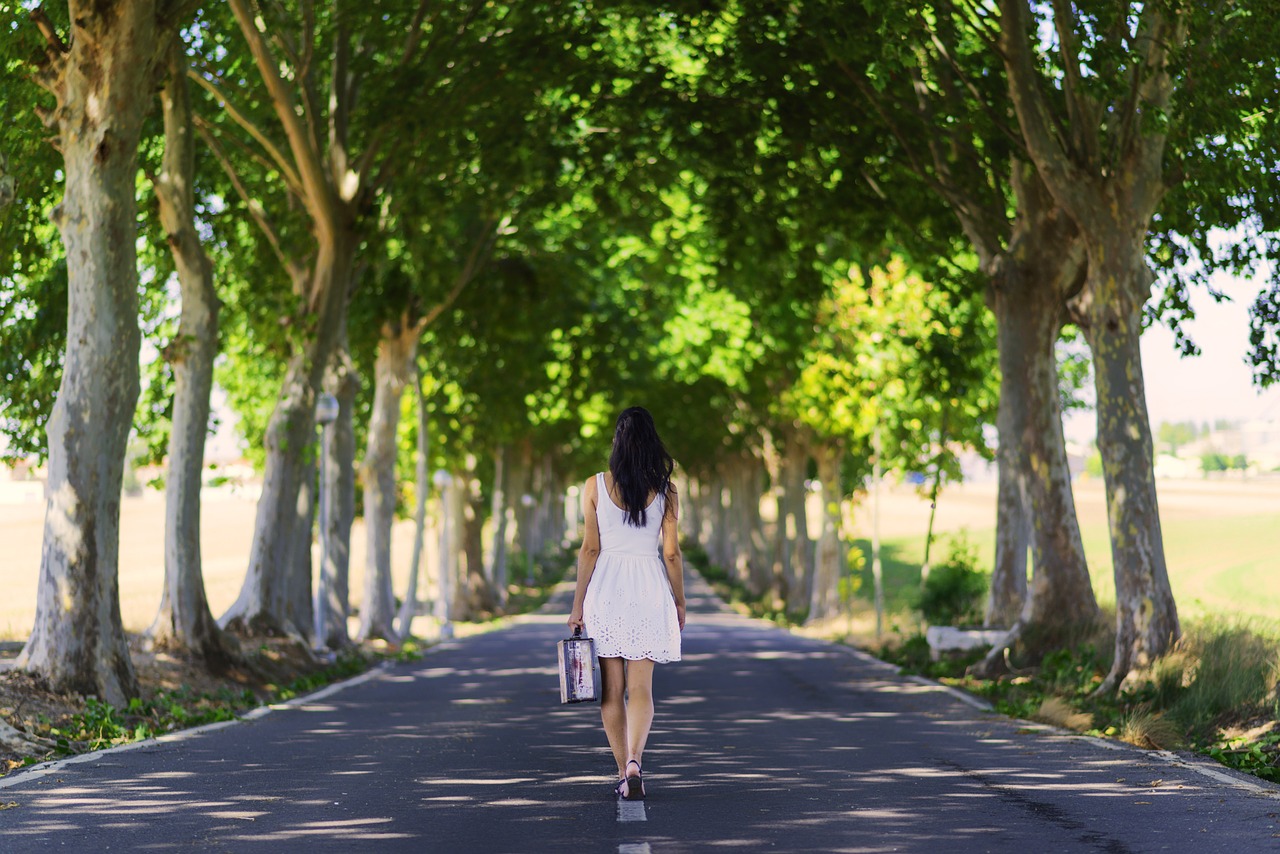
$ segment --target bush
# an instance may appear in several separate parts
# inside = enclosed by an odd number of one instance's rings
[[[934,625],[960,625],[981,623],[985,599],[988,591],[988,577],[978,567],[977,549],[962,531],[952,538],[950,552],[945,562],[932,568],[920,594],[918,607],[927,622]]]

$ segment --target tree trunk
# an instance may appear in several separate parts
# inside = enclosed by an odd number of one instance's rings
[[[993,275],[990,303],[997,320],[1002,375],[1000,424],[1001,465],[1013,465],[1020,474],[999,501],[1016,501],[1019,487],[1026,492],[1021,512],[1029,512],[1035,572],[1021,609],[1008,634],[973,671],[984,676],[1004,670],[1004,650],[1034,627],[1036,636],[1027,651],[1036,658],[1073,627],[1091,625],[1098,613],[1081,542],[1063,433],[1055,347],[1065,315],[1067,299],[1078,290],[1085,261],[1076,226],[1055,203],[1029,164],[1014,163],[1012,180],[1019,205],[1012,238]],[[1007,533],[1013,551],[1022,533],[1016,528]],[[997,567],[1016,558],[998,553]],[[1000,578],[1001,585],[1017,585],[1020,579]],[[1009,511],[1008,524],[1017,525],[1014,511]]]
[[[783,458],[784,490],[782,504],[784,519],[779,521],[783,524],[786,547],[786,558],[784,565],[783,597],[787,611],[797,611],[807,606],[810,596],[812,546],[808,532],[806,479],[809,455],[805,445],[789,434],[786,441]]]
[[[728,485],[728,511],[725,516],[726,529],[725,536],[728,557],[735,579],[756,593],[763,594],[771,588],[771,567],[766,557],[767,551],[763,534],[763,525],[759,510],[763,473],[758,461],[751,455],[745,453],[729,461],[725,479]]]
[[[816,562],[812,580],[808,622],[827,620],[838,616],[840,609],[839,584],[843,568],[842,545],[840,538],[840,503],[843,493],[840,483],[840,449],[833,446],[819,446],[815,450],[823,509],[821,533],[816,549]]]
[[[695,478],[686,476],[683,480],[683,491],[680,495],[680,507],[681,513],[679,521],[680,533],[683,539],[690,543],[701,547],[703,542],[702,531],[702,520],[704,513],[702,497],[701,481]]]
[[[339,405],[337,419],[321,431],[321,476],[328,511],[320,515],[327,521],[318,535],[324,539],[323,561],[320,567],[320,588],[324,595],[315,599],[321,611],[317,623],[320,635],[318,643],[330,649],[343,649],[352,643],[348,634],[350,558],[350,542],[355,510],[355,446],[354,411],[361,380],[350,358],[344,319],[340,342],[331,356],[322,384],[325,391],[335,397]]]
[[[365,499],[364,503],[367,541],[364,587],[358,636],[362,639],[381,638],[393,642],[398,640],[394,624],[396,613],[391,577],[391,535],[397,501],[396,480],[397,436],[403,391],[411,373],[416,356],[419,328],[405,317],[398,322],[384,324],[379,342],[375,370],[375,394],[370,419],[364,465]]]
[[[710,485],[710,494],[712,526],[712,536],[709,543],[713,557],[712,562],[718,566],[727,570],[732,578],[743,583],[747,579],[738,577],[730,549],[730,501],[729,490],[726,484],[728,478],[722,468],[715,475]]]
[[[1034,41],[1035,19],[1027,0],[1002,0],[1000,46],[1011,98],[1025,146],[1048,190],[1079,228],[1089,261],[1085,287],[1073,303],[1091,345],[1097,392],[1098,439],[1103,461],[1117,598],[1115,663],[1098,692],[1114,691],[1133,668],[1144,666],[1169,649],[1181,631],[1168,581],[1153,471],[1152,447],[1139,349],[1140,315],[1155,278],[1145,261],[1145,243],[1152,219],[1166,192],[1164,170],[1167,124],[1150,119],[1172,109],[1176,83],[1170,59],[1187,39],[1187,17],[1160,4],[1142,4],[1134,26],[1141,35],[1130,57],[1135,82],[1130,99],[1110,105],[1099,103],[1085,87],[1067,85],[1068,102],[1047,101]],[[1068,80],[1081,71],[1070,50],[1066,50]],[[1096,118],[1108,111],[1113,118],[1100,126]],[[1066,137],[1076,141],[1069,149],[1061,143]],[[1068,16],[1063,29],[1077,26]]]
[[[1114,664],[1099,692],[1114,690],[1134,668],[1144,667],[1169,650],[1181,634],[1178,615],[1167,573],[1154,474],[1153,450],[1139,347],[1142,308],[1154,278],[1146,263],[1141,240],[1127,241],[1112,231],[1110,240],[1100,240],[1090,248],[1090,274],[1080,305],[1088,319],[1087,335],[1092,349],[1097,393],[1097,435],[1103,464],[1116,593],[1116,639]]]
[[[459,619],[474,620],[480,619],[495,612],[497,604],[492,587],[485,576],[482,531],[487,506],[473,469],[464,473],[459,484],[459,503],[457,508],[461,519],[460,534],[460,555],[461,559],[457,601],[461,610]]]
[[[318,280],[307,292],[320,294],[316,324],[302,351],[293,357],[287,369],[279,399],[264,436],[266,461],[261,495],[259,499],[249,566],[239,597],[220,619],[222,626],[248,635],[290,633],[310,635],[311,625],[294,626],[285,614],[285,567],[290,566],[299,490],[309,466],[300,450],[315,442],[315,403],[329,356],[338,340],[347,304],[347,286],[350,282],[355,236],[348,230],[324,230],[312,275]]]
[[[423,559],[426,522],[426,503],[430,485],[428,450],[428,425],[426,399],[419,362],[415,357],[413,364],[413,373],[415,388],[415,406],[417,417],[415,475],[415,494],[414,535],[408,584],[398,619],[398,635],[406,638],[412,636],[412,619],[418,615],[420,569]]]
[[[1031,517],[1025,482],[1026,458],[1021,439],[1026,413],[1025,389],[1015,381],[1018,364],[1011,348],[1003,342],[1008,339],[1007,313],[997,312],[998,348],[1001,366],[1000,397],[997,418],[998,449],[997,454],[998,478],[995,558],[984,622],[986,626],[1009,627],[1014,624],[1026,600],[1028,563],[1027,554],[1030,543]]]
[[[202,572],[200,519],[202,474],[218,335],[218,301],[214,288],[211,264],[196,233],[194,200],[195,152],[184,50],[176,39],[169,55],[169,75],[161,95],[165,132],[165,147],[161,172],[154,182],[161,220],[173,256],[181,293],[180,327],[165,354],[173,366],[175,386],[166,483],[165,573],[160,610],[148,634],[159,648],[190,651],[214,670],[223,670],[231,661],[221,633],[207,603]]]
[[[283,582],[283,599],[285,634],[304,644],[307,639],[318,642],[314,635],[314,602],[312,594],[313,562],[312,548],[316,529],[317,498],[319,470],[319,443],[315,442],[305,458],[303,477],[297,496],[292,526],[292,544],[286,564],[287,572]]]
[[[53,217],[62,232],[68,271],[68,335],[60,388],[46,428],[49,440],[47,506],[34,628],[17,666],[42,675],[55,690],[90,694],[120,706],[139,691],[122,626],[118,590],[119,519],[125,447],[140,390],[136,202],[137,150],[142,124],[154,96],[157,66],[181,22],[152,0],[75,5],[75,37],[65,46],[48,30],[50,60],[40,78],[58,99],[54,118],[64,162],[65,193]]]
[[[508,592],[507,567],[507,539],[508,522],[506,488],[506,445],[499,445],[495,451],[494,460],[495,472],[491,508],[493,520],[493,537],[489,560],[486,569],[486,577],[493,584],[498,607],[505,606]]]

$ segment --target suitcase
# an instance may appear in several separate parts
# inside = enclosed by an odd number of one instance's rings
[[[574,636],[558,642],[559,675],[561,704],[597,701],[599,699],[594,642],[591,638],[581,637],[581,628],[574,630]]]

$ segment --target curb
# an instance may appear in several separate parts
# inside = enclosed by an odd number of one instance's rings
[[[1231,787],[1274,800],[1280,800],[1280,787],[1225,766],[1195,754],[1180,755],[1166,750],[1145,750],[1123,742],[1085,734],[1037,721],[1030,721],[1003,715],[989,702],[964,691],[917,674],[905,674],[900,667],[880,659],[861,649],[832,641],[827,642],[867,664],[891,671],[908,681],[934,688],[977,710],[1001,716],[1025,729],[1089,744],[1097,748],[1131,754],[1136,757],[1151,758]]]
[[[258,706],[231,720],[215,722],[154,737],[33,765],[16,771],[0,779],[0,789],[7,789],[57,772],[70,765],[94,761],[109,755],[155,746],[179,742],[198,737],[206,733],[260,719],[271,713],[310,704],[380,676],[392,667],[392,662],[384,661],[351,678],[328,685],[309,694],[296,697],[284,702]],[[434,645],[423,651],[424,656],[440,645]]]

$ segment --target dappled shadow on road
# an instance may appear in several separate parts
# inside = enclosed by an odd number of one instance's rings
[[[563,616],[527,619],[511,629],[444,645],[419,663],[397,667],[361,687],[202,736],[70,766],[7,792],[20,807],[0,813],[0,850],[69,850],[85,840],[143,851],[212,846],[236,850],[525,851],[617,851],[622,845],[648,843],[651,851],[759,850],[816,851],[1147,851],[1200,836],[1215,819],[1213,841],[1249,851],[1245,831],[1269,838],[1274,801],[1261,798],[1224,800],[1224,787],[1129,749],[1109,749],[979,712],[934,685],[904,680],[885,665],[724,612],[698,586],[681,663],[659,668],[655,682],[659,712],[644,764],[650,793],[645,822],[618,823],[610,790],[614,768],[594,705],[559,706],[553,642],[564,634]]]

